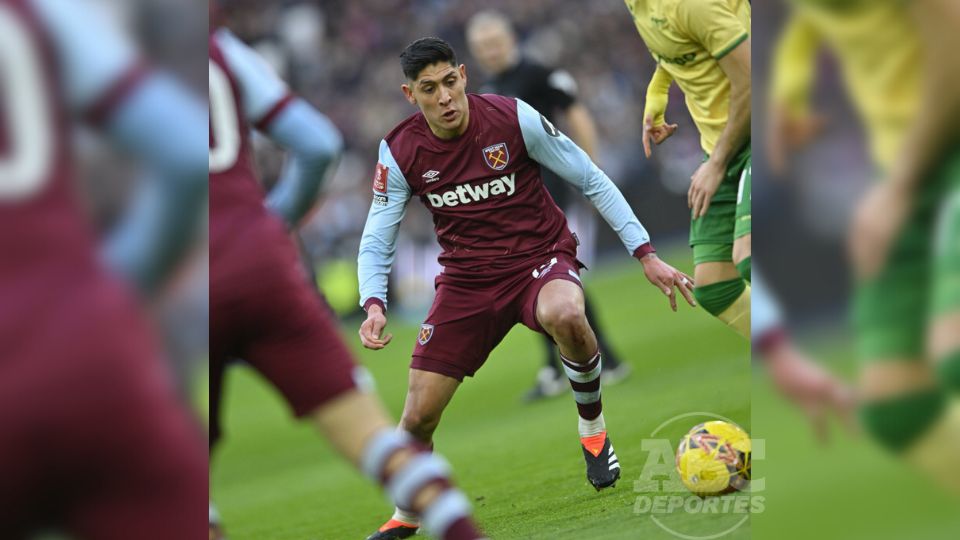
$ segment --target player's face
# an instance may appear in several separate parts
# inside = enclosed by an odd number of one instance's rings
[[[509,68],[514,56],[515,46],[513,37],[506,29],[499,25],[489,24],[472,28],[468,36],[469,47],[472,55],[479,63],[483,70],[492,74],[497,74]]]
[[[466,74],[464,65],[454,66],[445,62],[439,62],[425,67],[418,75],[416,79],[401,87],[410,103],[418,106],[424,115],[432,131],[440,138],[451,138],[461,134],[465,131],[468,124],[469,108],[465,90],[466,86]]]

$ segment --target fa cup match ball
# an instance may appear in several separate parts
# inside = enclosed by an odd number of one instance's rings
[[[744,489],[748,486],[751,476],[751,441],[748,434],[736,424],[722,421],[709,421],[695,426],[681,439],[676,455],[676,466],[682,482],[694,494],[701,496],[721,495]]]

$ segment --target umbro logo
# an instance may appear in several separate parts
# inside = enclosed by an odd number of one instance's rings
[[[428,171],[421,176],[425,179],[425,183],[430,183],[435,182],[440,180],[439,175],[439,171],[433,170]]]

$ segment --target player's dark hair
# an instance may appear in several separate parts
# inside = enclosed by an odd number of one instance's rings
[[[419,39],[408,45],[400,55],[401,66],[404,74],[408,80],[414,80],[425,67],[440,62],[447,62],[453,66],[457,65],[456,53],[446,41],[436,37],[426,37]]]

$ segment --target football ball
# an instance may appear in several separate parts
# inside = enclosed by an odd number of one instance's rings
[[[676,457],[676,466],[682,482],[691,492],[702,497],[725,494],[744,489],[748,486],[751,475],[751,442],[748,434],[736,424],[722,421],[709,421],[695,426],[683,437],[678,446]]]

